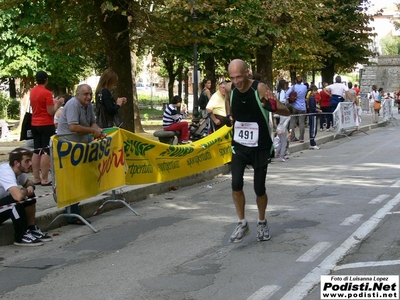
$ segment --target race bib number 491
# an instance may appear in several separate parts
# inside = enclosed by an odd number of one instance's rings
[[[233,136],[234,141],[242,145],[249,147],[257,147],[258,145],[259,131],[259,127],[257,123],[255,122],[244,122],[236,121],[234,127],[234,138]]]

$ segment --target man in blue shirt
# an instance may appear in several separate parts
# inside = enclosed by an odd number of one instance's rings
[[[297,75],[296,79],[296,83],[293,87],[288,89],[285,96],[287,100],[290,94],[293,90],[297,93],[297,97],[296,101],[292,102],[291,104],[293,108],[293,115],[299,115],[301,116],[292,116],[290,122],[290,128],[292,131],[291,141],[297,141],[304,142],[305,126],[306,103],[305,99],[307,92],[307,88],[302,82],[302,77]],[[299,139],[296,138],[295,129],[297,122],[299,123],[300,132],[299,133]]]

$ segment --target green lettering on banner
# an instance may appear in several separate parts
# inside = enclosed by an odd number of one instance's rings
[[[213,159],[210,153],[211,152],[205,152],[201,154],[188,159],[187,161],[187,165],[190,167],[192,167],[193,164],[197,164],[198,165],[202,162]]]
[[[154,148],[156,146],[153,144],[145,143],[138,141],[128,139],[124,141],[124,151],[127,157],[133,154],[136,156],[145,156],[147,151],[148,151]]]
[[[176,146],[170,145],[166,150],[160,153],[160,156],[177,157],[183,157],[193,152],[194,150],[194,148],[190,146]]]
[[[160,172],[165,172],[169,173],[171,171],[175,169],[179,169],[180,168],[179,161],[175,160],[175,161],[166,162],[158,163],[157,166]]]
[[[148,163],[138,164],[132,163],[134,164],[129,165],[129,173],[133,178],[133,175],[143,174],[154,173],[153,167],[152,165]]]
[[[88,163],[100,160],[104,157],[108,157],[110,154],[110,149],[112,138],[108,137],[104,139],[86,144],[82,143],[75,143],[68,141],[62,140],[58,140],[56,151],[57,151],[59,167],[61,169],[63,168],[62,159],[69,156],[71,165],[76,166],[83,163]]]
[[[220,156],[223,157],[226,155],[231,155],[232,153],[232,146],[230,145],[224,148],[219,149]]]
[[[211,147],[213,145],[219,143],[217,142],[222,142],[222,139],[219,137],[215,139],[203,144],[201,144],[202,148],[206,149],[207,148]]]
[[[231,129],[225,136],[224,138],[227,140],[231,140],[233,135],[233,133]]]

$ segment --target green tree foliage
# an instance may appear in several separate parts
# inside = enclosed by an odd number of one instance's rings
[[[88,14],[83,12],[88,9],[83,4],[78,6],[68,1],[1,1],[0,6],[0,34],[4,37],[1,46],[2,53],[6,53],[0,60],[1,77],[14,77],[22,79],[25,88],[29,89],[34,83],[34,74],[41,69],[49,73],[51,78],[49,87],[57,94],[71,92],[74,85],[87,74],[88,67],[93,63],[92,54],[94,53],[88,40],[95,41],[96,34],[89,22],[77,22],[77,20],[87,20]]]
[[[245,17],[247,22],[240,21],[231,23],[220,35],[226,35],[232,31],[232,27],[236,27],[234,30],[234,35],[239,42],[245,44],[247,53],[251,55],[252,61],[255,66],[255,71],[261,74],[262,80],[268,84],[272,85],[273,79],[273,63],[277,63],[276,57],[287,69],[291,66],[301,66],[306,59],[309,62],[316,61],[315,51],[322,48],[315,35],[320,29],[320,24],[315,21],[321,11],[315,9],[316,5],[316,1],[290,1],[278,0],[276,1],[238,1],[231,1],[230,10],[223,16],[227,22]]]
[[[39,50],[35,39],[31,36],[20,36],[17,32],[22,23],[21,18],[23,7],[18,5],[14,7],[6,8],[4,7],[5,3],[1,3],[0,8],[0,31],[1,37],[0,50],[2,54],[0,57],[0,77],[3,78],[13,77],[22,78],[31,76],[34,70],[36,70],[43,60]]]
[[[380,45],[382,50],[382,54],[385,55],[396,55],[400,54],[400,38],[388,35],[389,36],[386,36],[380,40]]]
[[[322,76],[322,80],[331,83],[335,73],[350,71],[356,63],[368,63],[368,57],[374,54],[366,46],[372,42],[373,33],[369,23],[372,19],[371,15],[367,14],[366,8],[370,2],[366,0],[325,0],[320,4],[329,9],[332,13],[328,15],[320,17],[318,21],[324,24],[325,31],[319,35],[320,39],[333,48],[320,57],[324,66],[321,70]]]
[[[319,56],[330,50],[330,46],[319,39],[318,33],[322,33],[323,24],[317,22],[319,16],[332,13],[319,5],[319,1],[287,1],[283,0],[271,1],[225,1],[204,0],[194,1],[172,0],[166,2],[167,6],[161,6],[155,12],[153,22],[154,30],[147,31],[150,38],[156,36],[155,46],[159,45],[169,50],[171,45],[175,45],[186,51],[191,51],[189,47],[195,43],[198,45],[199,62],[206,67],[206,76],[215,80],[215,61],[225,68],[232,58],[241,58],[253,64],[256,71],[261,73],[264,81],[271,84],[273,80],[273,58],[277,58],[277,66],[288,68],[292,66],[298,69],[321,67]],[[273,56],[274,50],[278,53]],[[192,19],[195,14],[196,18]]]
[[[88,1],[52,0],[27,1],[19,0],[1,0],[0,5],[0,33],[5,41],[0,47],[5,56],[0,58],[1,76],[10,76],[30,79],[39,68],[49,72],[55,89],[60,90],[77,82],[90,69],[95,68],[101,71],[106,67],[112,67],[120,77],[117,94],[127,96],[130,101],[123,112],[123,121],[128,130],[141,131],[140,126],[132,121],[138,119],[136,90],[133,83],[137,66],[131,64],[132,50],[135,57],[150,50],[163,61],[171,82],[183,78],[182,74],[193,62],[193,45],[197,44],[199,65],[205,68],[206,76],[216,80],[216,68],[224,70],[232,58],[241,58],[254,65],[254,70],[261,73],[265,82],[272,84],[274,69],[291,69],[292,74],[322,69],[322,74],[328,82],[332,73],[349,69],[357,62],[364,63],[371,54],[366,48],[371,36],[372,29],[367,26],[371,17],[363,10],[368,0],[277,0],[273,1],[261,0],[116,0],[109,1],[99,0]]]

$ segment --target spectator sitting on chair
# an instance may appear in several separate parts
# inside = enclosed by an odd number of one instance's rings
[[[34,197],[35,186],[32,181],[27,178],[32,166],[32,151],[22,148],[16,148],[9,154],[9,163],[5,163],[0,165],[0,195],[0,207],[11,204],[15,206],[6,207],[0,210],[0,224],[11,218],[14,228],[14,245],[21,246],[41,246],[44,242],[53,240],[52,238],[42,233],[39,227],[35,225],[36,199],[20,204],[19,202],[24,200],[28,197]],[[23,188],[17,186],[22,184]]]
[[[178,140],[178,144],[186,144],[191,142],[189,139],[189,125],[187,121],[182,121],[182,117],[187,115],[187,108],[183,108],[181,114],[177,113],[177,108],[181,106],[182,101],[182,97],[175,95],[170,104],[166,108],[163,115],[163,129],[166,131],[178,131],[181,133]]]

